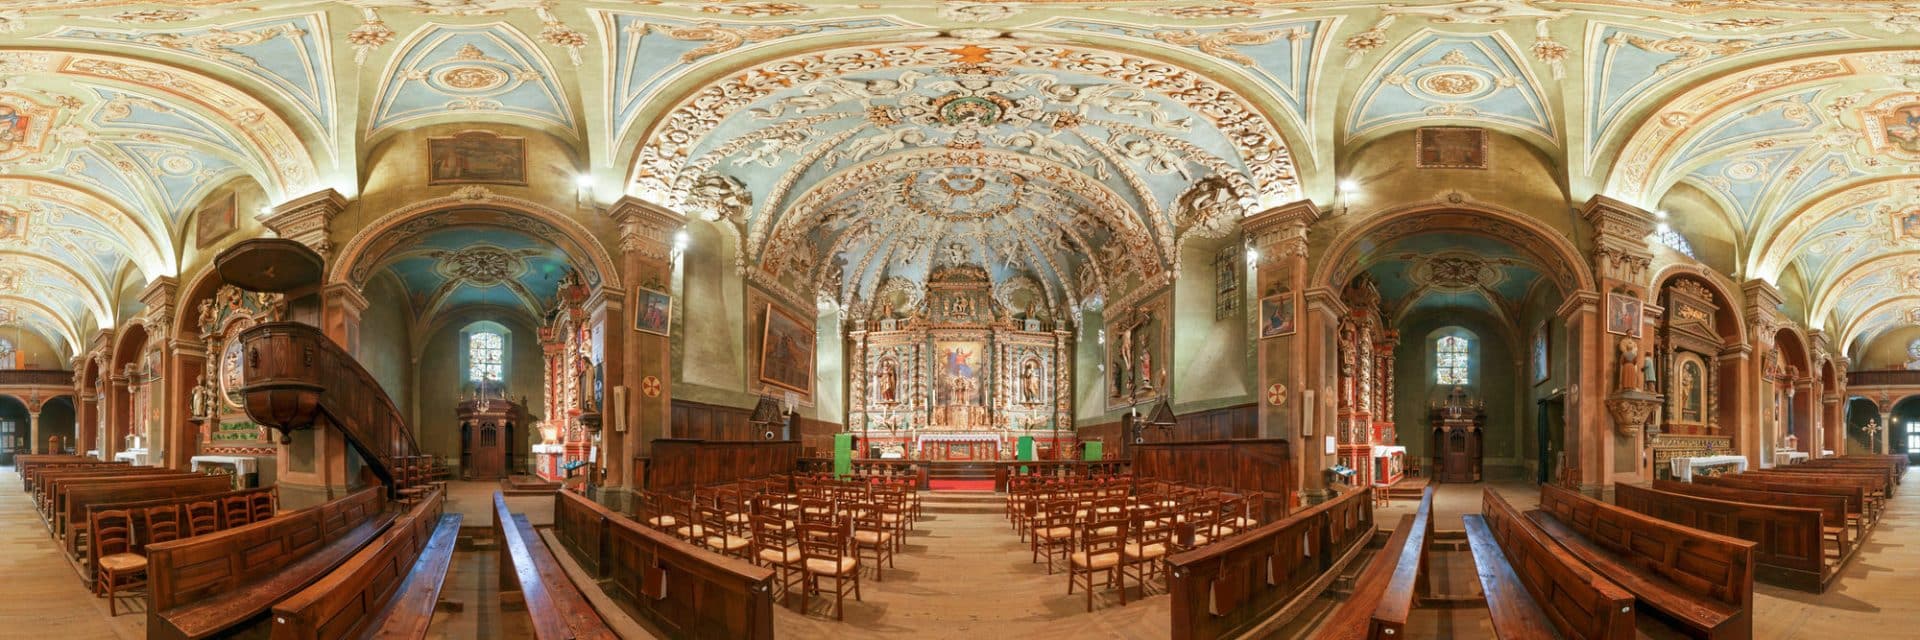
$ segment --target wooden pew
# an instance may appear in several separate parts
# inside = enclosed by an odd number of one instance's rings
[[[220,493],[120,503],[98,503],[89,505],[84,513],[79,514],[79,523],[91,522],[93,513],[110,510],[124,510],[130,513],[140,512],[131,518],[133,552],[143,554],[150,541],[149,524],[144,515],[146,510],[155,507],[171,507],[182,510],[191,502],[210,501],[216,504],[217,521],[225,523],[222,501],[230,497],[244,497],[251,503],[255,496],[265,495],[274,505],[278,505],[278,487],[267,487],[224,492]],[[85,576],[89,584],[98,574],[98,559],[102,556],[94,541],[89,537],[84,555]],[[181,511],[181,538],[191,537],[184,511]]]
[[[1754,491],[1765,491],[1778,494],[1818,495],[1839,497],[1846,501],[1848,521],[1856,525],[1856,530],[1863,536],[1866,529],[1878,515],[1871,509],[1871,504],[1864,486],[1822,485],[1817,483],[1770,481],[1756,476],[1730,475],[1726,476],[1695,476],[1692,484],[1700,486],[1735,488]]]
[[[1750,471],[1733,476],[1739,478],[1750,478],[1779,483],[1821,486],[1851,486],[1861,488],[1864,492],[1866,507],[1876,523],[1879,519],[1887,498],[1884,487],[1884,480],[1874,475],[1797,473],[1789,472],[1758,471]]]
[[[374,636],[419,638],[425,635],[446,576],[458,535],[461,514],[444,514],[444,493],[434,487],[382,534],[327,575],[272,607],[273,640],[331,640]]]
[[[1503,639],[1565,637],[1592,640],[1627,640],[1636,636],[1635,598],[1625,588],[1598,573],[1568,552],[1493,490],[1483,489],[1482,513],[1464,515],[1466,531],[1496,635]]]
[[[537,640],[563,640],[614,639],[618,637],[575,586],[525,517],[508,511],[502,494],[495,492],[492,527],[498,540],[500,593],[504,599],[515,593],[531,619]]]
[[[1763,470],[1751,471],[1745,473],[1773,477],[1784,477],[1789,478],[1803,476],[1825,483],[1828,479],[1844,479],[1855,482],[1864,482],[1874,497],[1884,499],[1894,497],[1896,484],[1890,479],[1890,473],[1877,469],[1839,469],[1816,467],[1801,467],[1800,464]]]
[[[233,632],[262,618],[275,603],[317,581],[386,529],[396,516],[386,510],[385,487],[376,485],[335,501],[282,515],[273,519],[204,536],[148,546],[147,628],[149,640],[197,639]]]
[[[1844,559],[1849,556],[1859,538],[1850,535],[1849,523],[1854,521],[1847,508],[1847,498],[1839,496],[1757,490],[1698,483],[1656,480],[1651,487],[1656,490],[1735,502],[1805,508],[1820,510],[1824,538],[1835,542],[1837,549],[1836,557]]]
[[[1375,528],[1371,487],[1349,492],[1222,541],[1169,557],[1172,636],[1175,640],[1203,640],[1241,635],[1261,624],[1303,596],[1315,595],[1330,579],[1328,572],[1372,537]]]
[[[44,516],[50,519],[56,508],[56,497],[62,484],[69,481],[117,478],[134,478],[165,477],[187,475],[187,472],[148,467],[127,467],[121,468],[78,469],[66,470],[50,470],[42,472],[37,480],[33,495],[36,506]]]
[[[1620,507],[1680,525],[1752,542],[1756,577],[1770,583],[1815,593],[1821,593],[1832,576],[1825,552],[1822,513],[1817,509],[1729,501],[1621,484],[1616,486],[1615,503]]]
[[[95,468],[132,466],[126,461],[102,461],[90,458],[71,456],[55,456],[37,455],[16,457],[16,469],[22,475],[23,491],[31,491],[39,473],[47,469],[56,468]]]
[[[607,593],[632,605],[632,609],[672,637],[701,638],[744,638],[770,640],[773,636],[773,570],[711,552],[645,526],[586,498],[576,491],[564,489],[555,495],[555,537],[598,578],[611,578]]]
[[[61,537],[67,553],[72,556],[78,553],[80,536],[73,533],[90,521],[87,516],[89,506],[100,504],[138,502],[158,499],[226,493],[231,490],[231,482],[226,477],[199,475],[114,482],[72,482],[64,484],[57,495],[54,516],[51,520],[57,536]]]
[[[1822,469],[1840,471],[1880,471],[1884,473],[1889,485],[1897,488],[1902,478],[1903,474],[1899,471],[1899,467],[1890,460],[1852,460],[1837,458],[1823,458],[1810,460],[1793,466],[1802,469]]]
[[[1534,523],[1576,557],[1634,594],[1644,609],[1649,608],[1695,635],[1707,638],[1752,638],[1753,543],[1673,524],[1553,486],[1541,486],[1541,509],[1527,512]]]
[[[1329,640],[1364,638],[1379,640],[1405,637],[1406,619],[1421,595],[1425,595],[1426,559],[1433,536],[1432,500],[1433,488],[1427,487],[1415,513],[1403,516],[1384,547],[1376,553],[1356,580],[1353,593],[1320,628],[1317,637]]]

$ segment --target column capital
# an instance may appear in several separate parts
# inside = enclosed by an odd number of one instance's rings
[[[686,217],[666,207],[638,197],[626,196],[615,202],[608,210],[608,214],[620,227],[621,242],[620,246],[623,253],[637,253],[642,257],[664,262],[670,258],[673,247],[673,234],[683,228],[687,221]]]
[[[323,286],[322,291],[323,300],[331,304],[335,304],[356,314],[364,311],[370,305],[360,288],[350,283],[342,282],[332,282]]]
[[[1307,232],[1310,227],[1321,218],[1321,212],[1311,200],[1301,200],[1280,205],[1241,219],[1239,223],[1243,231],[1259,253],[1261,264],[1287,255],[1305,257],[1308,252]]]
[[[1777,288],[1764,280],[1752,279],[1742,283],[1741,288],[1747,304],[1745,312],[1750,328],[1751,338],[1767,345],[1771,345],[1781,322],[1779,309],[1784,303],[1784,298]]]
[[[177,278],[169,276],[161,276],[148,283],[139,296],[146,309],[143,313],[143,321],[149,331],[149,341],[163,339],[169,335],[173,318],[173,305],[178,286]]]
[[[1575,291],[1568,295],[1561,305],[1555,311],[1555,316],[1562,319],[1566,319],[1584,311],[1589,311],[1598,309],[1601,303],[1600,295],[1596,292],[1586,291]]]
[[[272,208],[269,215],[261,222],[280,237],[295,240],[313,249],[324,258],[330,258],[334,247],[329,236],[331,222],[334,216],[344,209],[348,201],[336,191],[330,188],[318,191],[286,201]]]
[[[1646,273],[1651,261],[1652,254],[1646,239],[1654,228],[1654,215],[1646,210],[1604,195],[1595,195],[1582,207],[1581,216],[1591,225],[1594,235],[1593,256],[1597,277],[1625,282],[1638,287],[1644,287]]]

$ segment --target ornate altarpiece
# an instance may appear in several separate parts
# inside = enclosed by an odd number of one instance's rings
[[[1732,451],[1731,436],[1720,435],[1718,392],[1722,383],[1719,356],[1724,346],[1715,321],[1721,303],[1705,286],[1689,280],[1675,279],[1662,289],[1664,313],[1656,338],[1654,359],[1665,399],[1660,414],[1662,424],[1650,443],[1652,471],[1656,479],[1671,479],[1671,459],[1719,455]]]
[[[863,434],[864,447],[878,447],[884,456],[959,460],[1012,458],[1019,437],[1030,436],[1047,448],[1070,446],[1073,435],[1069,402],[1071,381],[1064,363],[1070,361],[1071,335],[1056,326],[1044,292],[1030,280],[1021,277],[995,285],[984,268],[971,264],[936,268],[923,288],[900,278],[891,279],[880,287],[871,303],[857,306],[848,336],[850,403],[848,430]]]
[[[570,467],[591,463],[598,436],[583,417],[598,417],[602,403],[599,362],[595,349],[595,325],[585,306],[588,289],[576,272],[568,272],[559,285],[554,309],[549,311],[545,325],[539,331],[543,355],[544,405],[548,418],[529,431],[530,436],[538,436],[539,441],[530,447],[536,474],[549,480],[564,479]]]
[[[1363,486],[1376,483],[1373,459],[1376,446],[1397,446],[1401,444],[1393,422],[1394,404],[1394,349],[1398,341],[1398,332],[1387,328],[1377,285],[1369,275],[1361,274],[1342,291],[1342,299],[1349,311],[1339,325],[1338,346],[1340,359],[1337,391],[1338,461],[1356,471],[1355,481]]]
[[[241,344],[238,339],[239,333],[258,324],[285,320],[287,312],[283,294],[251,292],[223,284],[211,299],[203,300],[199,308],[199,329],[206,356],[207,371],[189,392],[189,411],[192,419],[200,425],[200,453],[212,455],[275,456],[276,448],[271,431],[252,422],[245,412],[240,386],[244,382]]]

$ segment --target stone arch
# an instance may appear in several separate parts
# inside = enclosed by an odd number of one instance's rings
[[[1703,285],[1720,301],[1724,303],[1716,315],[1716,325],[1727,347],[1746,343],[1747,329],[1746,321],[1738,306],[1739,300],[1731,294],[1732,288],[1723,275],[1695,265],[1683,264],[1672,264],[1658,271],[1651,280],[1653,286],[1648,290],[1656,293],[1676,279],[1688,279]]]
[[[590,287],[618,293],[622,288],[619,266],[589,229],[567,216],[537,202],[480,191],[463,190],[451,195],[422,201],[393,211],[365,227],[350,240],[330,264],[326,282],[351,284],[357,289],[365,284],[383,257],[410,239],[429,231],[458,226],[487,226],[511,229],[551,242],[567,255]]]
[[[1355,275],[1365,260],[1364,249],[1395,239],[1436,231],[1465,232],[1507,242],[1528,253],[1547,269],[1547,277],[1567,295],[1580,291],[1591,291],[1597,288],[1585,258],[1567,238],[1531,217],[1499,206],[1462,200],[1458,202],[1435,202],[1409,205],[1378,214],[1345,231],[1329,245],[1308,284],[1309,289],[1323,287],[1337,290]]]

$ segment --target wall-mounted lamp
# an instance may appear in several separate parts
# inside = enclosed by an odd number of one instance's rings
[[[1337,197],[1339,213],[1343,215],[1347,213],[1349,209],[1351,199],[1358,194],[1360,186],[1358,182],[1351,178],[1346,178],[1340,180],[1337,184]]]
[[[674,233],[673,238],[672,253],[676,258],[684,253],[690,244],[690,236],[684,228]]]
[[[592,200],[593,194],[594,179],[592,175],[588,173],[581,173],[576,175],[574,181],[576,188],[576,193],[577,205],[583,206]]]

